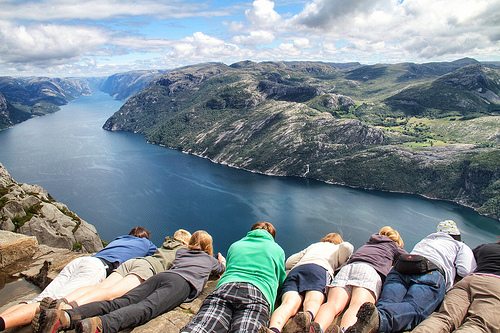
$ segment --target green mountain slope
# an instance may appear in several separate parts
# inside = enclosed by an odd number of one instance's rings
[[[495,204],[500,198],[497,184],[500,180],[498,117],[498,71],[480,65],[472,58],[450,63],[410,64],[338,67],[324,63],[242,62],[228,66],[217,63],[201,64],[172,70],[160,76],[146,88],[131,98],[102,127],[108,130],[122,130],[142,133],[151,142],[208,158],[216,162],[256,172],[275,175],[309,177],[327,182],[372,189],[416,193],[435,198],[450,200],[475,208],[488,215],[499,217],[500,211]],[[482,135],[464,134],[468,128],[476,128]]]

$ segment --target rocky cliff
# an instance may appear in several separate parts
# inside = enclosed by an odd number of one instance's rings
[[[153,70],[145,70],[141,71],[132,71],[124,73],[120,73],[109,76],[103,83],[100,90],[119,100],[126,100],[148,86],[155,76],[165,73],[167,71]]]
[[[0,164],[0,218],[1,230],[13,231],[23,234],[36,237],[38,243],[54,247],[78,251],[84,253],[93,253],[99,251],[103,246],[95,227],[80,218],[65,205],[54,200],[44,189],[37,185],[19,184],[12,178],[4,166]]]
[[[33,117],[55,112],[59,110],[59,106],[66,104],[80,96],[91,94],[99,84],[100,79],[92,78],[55,78],[33,77],[16,78],[10,77],[0,77],[0,113],[0,130],[7,128]],[[1,110],[2,100],[5,100],[4,104],[8,105],[7,112]]]
[[[210,159],[215,162],[255,172],[271,175],[308,177],[331,183],[371,189],[421,194],[428,197],[449,200],[474,208],[486,215],[500,218],[500,208],[495,208],[500,200],[500,192],[495,184],[500,180],[500,157],[498,129],[500,109],[498,101],[500,76],[496,70],[484,67],[471,58],[451,63],[418,65],[409,64],[360,66],[341,70],[323,63],[255,63],[247,61],[228,66],[218,63],[200,64],[172,70],[157,78],[151,85],[128,100],[104,125],[103,129],[130,131],[144,134],[148,141]]]

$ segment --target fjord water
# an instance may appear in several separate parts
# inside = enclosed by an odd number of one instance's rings
[[[101,129],[103,122],[124,104],[103,93],[96,93],[91,96],[80,98],[64,107],[57,113],[29,120],[0,133],[0,161],[17,182],[41,185],[57,200],[64,203],[82,218],[95,226],[103,239],[110,241],[116,236],[126,233],[134,226],[141,225],[151,230],[153,243],[160,247],[165,235],[172,235],[177,228],[184,228],[192,232],[199,229],[207,230],[214,237],[214,250],[226,254],[230,243],[244,236],[253,223],[259,221],[270,221],[277,227],[277,241],[289,256],[330,232],[339,232],[357,248],[383,226],[390,225],[400,232],[405,242],[405,247],[408,251],[422,238],[435,231],[439,220],[454,219],[461,229],[464,241],[472,247],[485,242],[496,242],[500,233],[500,222],[481,216],[471,210],[448,202],[424,199],[418,196],[368,191],[326,184],[308,179],[273,177],[260,175],[215,164],[205,159],[147,143],[142,135],[123,132],[109,132]]]

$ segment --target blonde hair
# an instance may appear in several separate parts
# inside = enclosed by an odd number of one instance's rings
[[[339,244],[343,242],[343,240],[341,236],[339,234],[335,233],[329,233],[320,241],[323,242],[329,242],[335,244]]]
[[[404,243],[399,233],[391,227],[389,226],[385,226],[379,230],[379,235],[384,235],[388,237],[398,245],[399,247],[403,247],[404,245]]]
[[[174,233],[174,237],[175,239],[184,243],[187,244],[189,243],[192,236],[191,233],[183,229],[179,229]]]
[[[213,251],[212,238],[207,232],[203,230],[199,230],[194,233],[190,239],[188,247],[191,249],[195,249],[203,251],[210,255],[213,255]]]
[[[257,222],[252,226],[251,230],[262,229],[266,230],[267,231],[272,235],[273,239],[275,239],[276,231],[274,227],[271,223],[267,222]]]

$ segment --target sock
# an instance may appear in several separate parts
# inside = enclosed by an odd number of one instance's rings
[[[308,310],[309,311],[305,311],[310,314],[311,318],[311,321],[314,321],[314,316],[312,312]]]
[[[270,327],[270,330],[276,333],[280,333],[280,331],[276,328],[272,327],[271,329]]]
[[[5,329],[5,322],[3,318],[1,316],[0,319],[0,331],[6,330]]]

